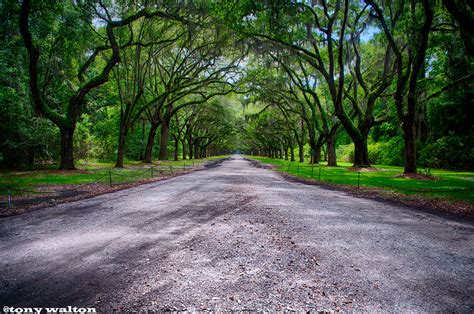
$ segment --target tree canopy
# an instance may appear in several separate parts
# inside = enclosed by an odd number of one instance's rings
[[[4,167],[18,167],[44,162],[57,162],[59,169],[75,169],[76,159],[96,159],[114,161],[117,167],[123,167],[126,158],[150,163],[157,160],[196,158],[236,152],[317,163],[326,160],[328,166],[336,166],[338,160],[349,160],[356,167],[370,167],[374,164],[404,165],[405,173],[417,173],[418,166],[474,169],[473,76],[473,31],[474,17],[472,3],[464,0],[449,1],[415,0],[379,1],[375,0],[269,1],[242,0],[228,1],[65,1],[5,0],[0,3],[2,44],[0,48],[0,164]]]

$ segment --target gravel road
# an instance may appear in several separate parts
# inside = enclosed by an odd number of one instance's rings
[[[419,211],[409,208],[351,196],[343,192],[288,181],[273,171],[254,167],[241,157],[235,156],[218,167],[89,199],[56,206],[0,220],[0,305],[32,307],[93,306],[100,312],[141,310],[202,311],[208,310],[367,311],[437,312],[441,311],[474,312],[474,223]]]

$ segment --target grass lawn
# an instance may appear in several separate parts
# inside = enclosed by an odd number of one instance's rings
[[[6,195],[10,189],[10,195],[23,195],[32,192],[41,185],[68,185],[96,183],[110,184],[111,179],[113,184],[138,181],[139,180],[157,176],[161,173],[167,173],[191,169],[211,160],[219,159],[226,156],[215,156],[213,157],[193,160],[165,161],[157,161],[152,164],[144,164],[139,161],[127,161],[124,168],[114,168],[114,163],[110,162],[88,161],[81,160],[76,162],[77,171],[61,171],[54,168],[54,166],[42,166],[36,169],[13,171],[6,171],[0,172],[0,194]]]
[[[248,156],[250,158],[258,160],[263,163],[277,166],[277,170],[295,176],[306,179],[319,180],[327,183],[348,185],[352,186],[371,187],[406,194],[447,200],[466,201],[474,204],[474,172],[463,172],[444,170],[431,170],[431,175],[437,178],[437,180],[421,180],[406,178],[401,178],[396,176],[403,173],[403,168],[395,166],[377,165],[372,166],[378,170],[369,172],[365,171],[358,172],[349,169],[353,164],[345,162],[339,162],[337,167],[327,167],[324,163],[321,165],[311,165],[307,163],[292,162],[278,159],[273,159],[264,157]]]

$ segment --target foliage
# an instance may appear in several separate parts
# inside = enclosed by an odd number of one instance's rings
[[[470,134],[462,137],[452,134],[442,137],[431,143],[427,143],[422,149],[420,155],[420,162],[424,167],[435,168],[469,169],[474,169],[474,135]]]
[[[445,1],[315,1],[311,2],[233,1],[178,1],[131,3],[120,1],[66,1],[58,2],[5,0],[0,3],[0,27],[2,43],[0,50],[0,166],[4,168],[30,167],[35,164],[56,163],[63,168],[74,168],[74,160],[116,161],[117,166],[126,161],[151,162],[158,158],[193,158],[232,152],[243,152],[317,163],[326,159],[334,167],[337,160],[353,162],[355,166],[368,166],[372,164],[407,165],[407,157],[417,157],[407,169],[416,170],[416,164],[430,168],[473,169],[474,151],[473,81],[472,41],[461,17],[468,18]]]

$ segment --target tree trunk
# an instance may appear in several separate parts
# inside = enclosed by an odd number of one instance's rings
[[[317,154],[318,146],[315,140],[314,136],[309,136],[310,154],[310,164],[315,163],[315,155]],[[320,153],[320,149],[318,153],[319,155]],[[317,161],[318,159],[318,163],[319,162],[319,158],[318,157]]]
[[[319,164],[320,163],[321,153],[321,149],[323,146],[325,142],[325,138],[321,133],[318,137],[317,141],[315,141],[315,137],[314,136],[310,137],[310,144],[312,157],[311,159],[311,163],[315,163]]]
[[[354,144],[355,149],[354,152],[354,162],[353,167],[370,167],[370,161],[368,155],[368,151],[367,140],[366,138],[355,141]]]
[[[119,168],[123,168],[124,166],[124,157],[125,143],[127,131],[125,126],[121,125],[120,128],[119,133],[118,146],[116,162],[115,167]]]
[[[199,142],[196,140],[194,144],[194,157],[195,159],[199,159],[200,158],[199,151]]]
[[[318,164],[320,163],[321,149],[322,145],[317,145],[319,146],[316,146],[315,150],[314,150],[312,162]]]
[[[172,136],[174,137],[174,160],[177,161],[179,160],[179,141],[177,137],[176,136]]]
[[[182,159],[185,160],[186,160],[186,145],[185,140],[186,142],[185,138],[183,138],[182,143]]]
[[[75,125],[71,126],[73,127],[67,128],[60,128],[61,141],[60,142],[60,170],[72,170],[76,169],[74,164],[73,151],[73,137],[75,129]]]
[[[152,163],[153,154],[153,150],[156,134],[157,129],[159,125],[160,124],[154,123],[156,124],[151,124],[150,131],[148,137],[145,153],[144,160],[145,163]]]
[[[145,133],[146,135],[145,128],[145,120],[142,120],[142,132],[141,143],[142,149],[140,149],[140,153],[139,160],[144,160],[144,150],[143,148],[147,149],[145,148],[147,147],[143,147],[145,142]]]
[[[160,136],[160,145],[159,160],[168,160],[168,152],[167,148],[168,144],[169,128],[169,121],[164,120],[161,125]]]
[[[404,173],[417,173],[416,154],[416,141],[415,126],[414,119],[409,119],[404,119],[403,130],[404,128],[404,154],[405,160]]]
[[[327,141],[327,156],[328,166],[333,167],[337,166],[336,149],[335,143],[335,139],[334,137],[330,137]]]
[[[300,140],[298,144],[299,148],[299,162],[304,162],[304,151],[305,137],[306,139],[305,133],[304,122],[305,121],[301,120],[301,133]]]
[[[287,159],[287,162],[289,158],[288,149],[286,146],[284,149],[284,157],[286,161]]]
[[[300,141],[299,148],[299,162],[304,162],[304,146]]]
[[[370,167],[370,161],[368,157],[368,151],[367,142],[368,134],[370,130],[373,125],[373,116],[368,117],[371,119],[364,119],[363,124],[357,127],[345,112],[342,108],[342,104],[340,104],[336,111],[336,115],[344,128],[346,132],[352,140],[354,144],[354,162],[353,167]]]

